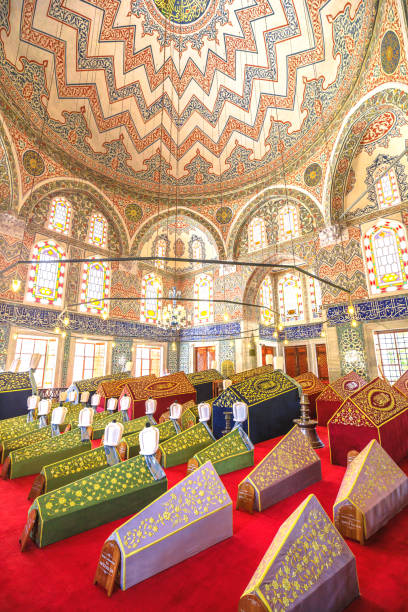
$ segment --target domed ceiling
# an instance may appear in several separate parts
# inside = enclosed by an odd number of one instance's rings
[[[13,0],[0,7],[1,87],[22,112],[24,119],[48,142],[89,169],[145,190],[163,190],[180,194],[213,193],[217,189],[235,188],[271,173],[271,181],[282,165],[291,163],[313,143],[345,101],[357,77],[372,32],[377,0]]]

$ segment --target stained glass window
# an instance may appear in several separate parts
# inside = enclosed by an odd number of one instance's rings
[[[81,293],[81,302],[80,311],[87,312],[94,314],[101,314],[108,311],[108,306],[109,302],[103,300],[109,297],[110,285],[110,272],[107,263],[99,262],[84,263],[82,278]]]
[[[156,257],[165,257],[166,255],[167,245],[165,240],[163,239],[159,239],[156,244],[155,253]],[[157,268],[164,269],[165,267],[165,261],[161,260],[156,260],[155,264]]]
[[[396,221],[388,220],[378,222],[365,234],[363,242],[365,253],[369,285],[372,294],[390,292],[402,289],[408,289],[408,257],[406,232],[403,226]]]
[[[283,322],[298,321],[303,319],[303,301],[301,283],[299,278],[291,274],[287,274],[281,278],[278,283],[279,301],[281,317]]]
[[[289,204],[284,206],[280,209],[279,214],[279,241],[285,241],[299,236],[299,219],[298,208],[294,205]]]
[[[53,199],[51,203],[49,218],[49,223],[48,225],[49,229],[53,230],[65,235],[69,235],[72,211],[71,203],[62,196],[58,196]]]
[[[263,248],[267,246],[266,233],[264,218],[256,217],[252,219],[248,227],[248,251],[255,251]]]
[[[375,183],[378,204],[381,209],[401,203],[401,199],[398,185],[397,176],[393,167],[391,170]]]
[[[317,318],[321,317],[322,313],[322,299],[321,286],[318,280],[313,278],[308,278],[309,285],[309,291],[311,307],[312,317]]]
[[[65,264],[56,264],[52,262],[62,260],[65,256],[65,251],[52,240],[44,240],[36,244],[33,250],[32,259],[42,262],[50,262],[42,264],[32,264],[29,270],[26,299],[32,302],[49,305],[61,306],[62,304],[64,281],[66,266]]]
[[[213,322],[214,318],[214,306],[212,301],[213,297],[213,280],[211,276],[207,274],[201,274],[196,276],[194,284],[194,298],[199,301],[194,302],[194,321],[196,324]]]
[[[155,273],[149,273],[144,276],[142,280],[142,298],[143,298],[141,306],[141,322],[156,324],[160,321],[162,307],[161,300],[157,299],[162,297],[162,281]]]
[[[101,247],[106,247],[107,243],[107,223],[106,219],[102,215],[98,213],[94,213],[91,217],[89,228],[88,241],[91,244]]]
[[[261,320],[263,324],[268,325],[274,322],[274,314],[272,310],[273,304],[272,282],[268,275],[263,281],[260,288],[260,300],[261,304],[264,308],[261,309]]]

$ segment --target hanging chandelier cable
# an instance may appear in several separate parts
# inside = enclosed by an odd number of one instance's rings
[[[318,280],[323,283],[347,293],[351,293],[349,289],[312,273],[296,265],[286,264],[273,264],[266,262],[255,262],[235,260],[204,259],[198,258],[190,258],[147,256],[129,256],[121,257],[94,258],[70,258],[55,260],[19,260],[0,270],[0,279],[8,271],[19,265],[31,265],[29,264],[43,265],[48,264],[59,265],[63,263],[83,263],[94,262],[92,263],[135,261],[148,261],[160,260],[172,262],[173,261],[188,263],[197,263],[213,265],[252,267],[259,267],[271,269],[288,269],[295,270],[310,277]]]

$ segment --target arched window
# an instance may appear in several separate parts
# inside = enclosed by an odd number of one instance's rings
[[[65,258],[65,253],[63,248],[59,247],[55,241],[51,240],[44,240],[36,244],[33,250],[32,259],[43,262],[47,261],[50,263],[40,264],[32,264],[29,270],[27,293],[26,297],[29,301],[42,304],[61,306],[62,304],[64,280],[66,268],[66,264],[56,264],[52,262],[61,260]]]
[[[155,255],[158,257],[164,257],[166,256],[167,246],[166,241],[162,238],[160,238],[156,243],[155,251]],[[161,260],[156,260],[155,264],[157,268],[164,269],[165,267],[165,261]]]
[[[261,311],[261,320],[263,324],[268,325],[272,324],[274,320],[274,315],[272,310],[273,304],[272,283],[270,277],[266,276],[261,285],[260,290],[260,302],[263,307]]]
[[[255,251],[263,248],[267,246],[266,234],[264,218],[256,217],[251,220],[251,221],[248,227],[248,251]]]
[[[144,276],[142,280],[142,298],[143,298],[141,306],[141,322],[156,324],[160,321],[162,307],[161,300],[157,299],[162,297],[162,281],[155,273],[149,273]]]
[[[291,274],[287,274],[279,280],[278,284],[279,300],[281,317],[284,322],[298,321],[303,319],[303,303],[301,283],[299,278]]]
[[[366,233],[363,239],[363,244],[365,252],[369,286],[372,294],[376,294],[404,289],[408,289],[408,257],[406,232],[403,226],[396,221],[388,220],[376,222]]]
[[[213,322],[214,316],[214,306],[212,301],[213,297],[213,280],[211,276],[207,274],[201,274],[196,276],[194,284],[194,298],[199,301],[194,302],[194,321],[196,324]]]
[[[393,167],[391,170],[375,183],[377,199],[379,208],[384,208],[401,203],[401,199],[398,185],[397,176]]]
[[[309,283],[309,291],[312,317],[317,318],[321,317],[322,313],[322,298],[321,287],[320,282],[316,279],[309,277],[308,281]]]
[[[80,311],[87,312],[94,314],[101,314],[108,311],[108,302],[103,300],[109,297],[110,285],[110,272],[106,263],[102,262],[90,262],[84,264],[82,277],[81,296],[81,302]]]
[[[61,196],[58,196],[53,199],[51,203],[49,217],[49,221],[48,225],[49,229],[56,231],[64,235],[69,235],[71,221],[72,209],[70,202]]]
[[[280,209],[278,217],[279,219],[279,241],[285,241],[299,236],[299,216],[298,209],[295,205],[287,204]]]
[[[88,242],[93,245],[100,247],[106,247],[107,243],[107,222],[104,216],[98,213],[94,213],[91,217],[90,223],[89,225]]]

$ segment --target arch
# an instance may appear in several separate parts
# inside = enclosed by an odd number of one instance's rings
[[[259,304],[258,297],[260,291],[260,287],[266,275],[270,274],[273,283],[277,273],[267,272],[265,268],[257,267],[249,274],[243,293],[243,299],[242,301],[248,304]],[[294,257],[292,253],[282,251],[271,256],[265,259],[265,263],[293,265],[304,266],[306,262],[298,257]],[[243,306],[243,318],[248,320],[253,319],[254,312],[250,306]]]
[[[56,265],[52,263],[39,265],[34,263],[30,265],[28,272],[28,277],[26,295],[27,301],[39,304],[46,305],[63,306],[63,301],[64,284],[66,273],[67,264],[60,264]],[[33,260],[42,261],[51,260],[49,261],[61,260],[66,257],[65,250],[53,240],[42,240],[34,245],[32,256]]]
[[[3,162],[4,168],[8,175],[9,183],[9,191],[8,206],[7,203],[7,198],[3,192],[0,199],[1,203],[1,209],[5,211],[8,210],[12,210],[18,213],[18,206],[20,199],[20,195],[22,191],[21,186],[21,178],[14,143],[2,114],[0,114],[0,151],[3,147],[5,158]]]
[[[324,219],[319,207],[319,204],[316,198],[303,189],[292,186],[276,185],[267,188],[263,190],[249,200],[241,210],[231,226],[228,238],[227,247],[227,258],[235,258],[241,249],[241,245],[245,245],[247,239],[245,235],[246,231],[246,227],[252,217],[262,214],[264,208],[263,216],[272,222],[280,207],[288,203],[297,206],[301,217],[303,214],[306,233],[320,227],[324,227]],[[271,242],[271,238],[269,234],[270,229],[267,227],[269,242]]]
[[[213,277],[209,274],[202,273],[195,277],[194,286],[194,297],[197,301],[194,304],[194,323],[197,324],[212,323],[214,319],[214,303],[212,302],[213,294]]]
[[[400,222],[388,219],[380,219],[373,223],[371,227],[366,231],[362,238],[362,245],[365,256],[366,269],[369,289],[371,294],[375,295],[408,289],[408,251],[406,230]]]
[[[96,314],[108,313],[109,307],[108,308],[109,301],[105,303],[104,298],[109,298],[110,288],[110,271],[108,265],[103,262],[91,262],[83,264],[83,268],[81,290],[81,296],[80,300],[82,303],[79,308],[80,311]],[[97,300],[90,303],[85,303],[92,299]]]
[[[156,324],[161,320],[162,304],[161,300],[156,299],[162,297],[163,289],[162,280],[156,273],[152,272],[144,275],[142,279],[142,293],[141,312],[140,317],[142,322],[147,323]]]
[[[221,260],[226,258],[226,251],[224,241],[217,228],[207,219],[195,211],[185,208],[174,208],[158,213],[148,219],[141,226],[134,236],[130,248],[130,253],[134,255],[139,255],[147,236],[153,231],[155,226],[172,216],[177,216],[177,218],[187,217],[207,230],[213,239],[218,251],[218,256]]]
[[[344,211],[345,192],[350,169],[368,125],[373,122],[376,118],[387,110],[397,109],[405,114],[408,106],[408,86],[401,83],[388,83],[377,88],[362,98],[347,114],[341,126],[328,163],[324,183],[322,200],[324,207],[327,223],[336,223]],[[372,208],[376,210],[377,206],[373,204]]]
[[[80,240],[86,241],[89,215],[93,212],[100,211],[108,222],[110,228],[108,244],[108,249],[122,255],[127,254],[129,242],[128,234],[124,223],[111,200],[102,192],[88,182],[77,179],[56,179],[45,181],[34,188],[33,192],[27,195],[20,207],[19,214],[30,220],[37,221],[34,215],[37,210],[38,221],[42,225],[52,198],[58,195],[68,198],[75,211],[74,224],[78,231],[78,236]]]

